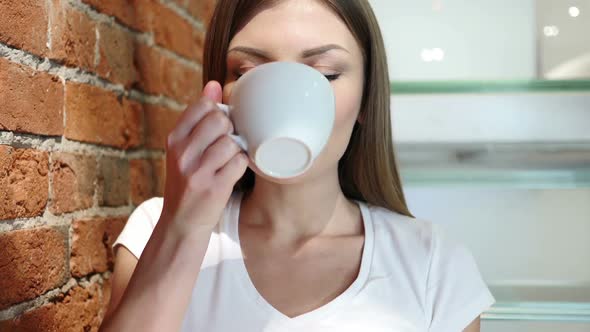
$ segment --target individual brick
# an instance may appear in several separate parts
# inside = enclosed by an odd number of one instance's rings
[[[147,93],[158,95],[164,95],[177,100],[183,103],[189,103],[196,100],[201,94],[202,86],[202,71],[189,66],[180,61],[164,55],[159,51],[141,43],[136,44],[135,61],[139,75],[139,81],[136,87]]]
[[[146,104],[144,105],[145,127],[145,146],[148,148],[165,150],[167,137],[175,126],[179,118],[182,113],[164,107]]]
[[[137,81],[137,73],[133,59],[135,43],[132,36],[121,28],[103,23],[98,26],[99,36],[99,56],[100,60],[97,69],[97,73],[101,76],[115,83],[119,83],[123,85],[127,88]]]
[[[189,59],[197,59],[201,56],[203,43],[202,31],[194,27],[186,20],[167,7],[158,2],[154,4],[157,17],[151,21],[152,26],[151,29],[154,35],[155,42],[160,45],[173,51]]]
[[[118,21],[127,26],[136,30],[143,31],[149,31],[154,14],[154,0],[129,0],[121,1],[89,0],[83,0],[81,1],[89,5],[97,11],[115,17]]]
[[[1,42],[16,48],[25,50],[34,54],[41,56],[45,55],[47,48],[46,44],[47,42],[48,12],[45,1],[31,0],[20,0],[18,1],[0,1],[0,42]]]
[[[179,6],[183,8],[186,8],[188,6],[189,0],[173,0],[174,4],[175,3]]]
[[[12,219],[22,217],[34,217],[42,214],[47,203],[48,197],[48,156],[46,152],[32,149],[21,148],[15,149],[6,145],[0,145],[0,220]]]
[[[82,277],[94,273],[101,273],[113,269],[113,258],[112,245],[122,230],[127,220],[128,216],[119,216],[121,217],[102,218],[98,218],[83,220],[77,220],[72,223],[72,245],[70,261],[70,267],[71,275],[75,277]]]
[[[40,307],[35,308],[25,312],[14,319],[0,322],[0,332],[72,332],[76,331],[93,332],[97,332],[106,312],[106,306],[103,304],[108,301],[105,297],[110,296],[110,286],[101,285],[97,282],[93,282],[85,287],[77,285],[70,289],[67,293],[59,295],[48,303]]]
[[[61,152],[57,152],[52,155],[51,171],[52,183],[52,198],[49,206],[50,210],[53,214],[58,214],[90,208],[93,205],[94,185],[97,175],[96,160],[94,156],[73,154]]]
[[[98,191],[98,202],[100,206],[115,206],[128,205],[130,196],[129,173],[129,164],[127,160],[115,157],[107,156],[102,156],[99,162]]]
[[[61,286],[67,279],[66,257],[67,247],[67,237],[65,230],[47,227],[42,228],[26,229],[0,233],[0,247],[2,251],[0,258],[0,289],[2,293],[0,297],[0,310],[21,302],[32,299],[51,289]]]
[[[65,99],[66,111],[66,122],[64,134],[69,139],[126,149],[139,146],[143,135],[142,122],[142,111],[141,104],[116,95],[116,93],[93,86],[71,82],[67,82],[66,87]]]
[[[130,161],[130,175],[131,197],[132,204],[137,205],[151,197],[154,196],[155,190],[155,181],[153,168],[149,160],[143,159],[134,159]]]
[[[94,70],[96,38],[96,26],[93,20],[85,14],[74,8],[65,0],[51,0],[52,6],[50,17],[50,32],[51,48],[49,52],[49,57],[72,67],[79,67],[85,70],[90,71]]]
[[[137,206],[142,202],[152,197],[157,196],[161,197],[164,195],[165,175],[165,160],[160,158],[156,158],[154,159],[135,159],[130,161],[130,170],[131,192],[132,203]]]
[[[19,64],[11,62],[4,58],[0,58],[0,130],[6,130],[43,135],[61,136],[63,132],[63,110],[64,88],[58,77],[34,70]]]
[[[138,73],[138,82],[136,87],[150,94],[162,94],[165,92],[163,78],[162,72],[163,74],[164,57],[159,51],[140,42],[136,42],[134,60]]]
[[[208,26],[211,18],[214,12],[217,1],[215,0],[189,0],[189,4],[188,9],[191,14],[202,22],[206,26]]]
[[[150,162],[154,171],[155,181],[155,196],[163,197],[164,196],[166,176],[166,160],[164,156],[163,158],[159,158],[151,159]]]
[[[197,100],[201,94],[202,86],[202,74],[201,70],[194,69],[174,59],[165,57],[163,66],[164,70],[162,75],[164,82],[164,94],[177,100],[183,103],[191,103]]]

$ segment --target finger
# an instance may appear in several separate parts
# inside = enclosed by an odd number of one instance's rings
[[[219,83],[215,81],[209,81],[203,90],[203,96],[199,101],[191,105],[184,111],[176,122],[174,129],[170,133],[168,139],[169,146],[177,143],[187,136],[198,122],[210,111],[219,109],[216,103],[221,101],[221,87]]]
[[[168,136],[168,142],[170,146],[183,140],[189,135],[196,124],[200,122],[203,117],[210,112],[217,109],[217,107],[213,101],[205,99],[201,99],[200,101],[192,105],[184,111],[177,121],[175,126]]]
[[[218,103],[222,102],[222,88],[219,82],[215,81],[210,81],[204,86],[202,95],[209,98],[210,99],[215,102]]]
[[[220,169],[219,169],[215,175],[217,181],[219,181],[221,185],[228,186],[233,186],[244,174],[248,166],[249,160],[247,156],[244,152],[240,152],[235,155]]]
[[[241,148],[234,142],[232,138],[227,135],[222,136],[204,151],[200,161],[201,167],[204,167],[208,171],[216,172],[231,160],[233,156],[234,156],[241,151]]]
[[[205,149],[223,135],[228,133],[232,128],[230,119],[221,111],[215,111],[207,114],[195,127],[192,133],[184,140],[183,145],[182,153],[178,162],[181,170],[188,170],[189,166],[197,163],[201,164],[199,160]]]

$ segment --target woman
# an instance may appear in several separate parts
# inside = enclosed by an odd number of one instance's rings
[[[388,73],[381,34],[367,0],[219,0],[211,22],[205,46],[203,97],[184,112],[167,140],[167,176],[164,196],[145,201],[134,212],[114,245],[117,249],[110,306],[101,331],[369,331],[479,331],[479,314],[495,301],[483,282],[471,254],[464,247],[449,240],[431,223],[413,219],[406,205],[395,162],[390,132]],[[229,120],[214,103],[227,100],[237,78],[249,69],[269,61],[298,61],[317,69],[331,81],[336,99],[336,116],[332,136],[311,170],[296,179],[280,182],[263,176],[252,164],[247,171],[248,159],[227,135],[234,130]]]

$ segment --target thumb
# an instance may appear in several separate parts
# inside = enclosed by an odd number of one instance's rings
[[[219,103],[222,102],[222,88],[219,82],[215,81],[209,81],[205,86],[202,91],[202,95],[207,97],[215,102]]]

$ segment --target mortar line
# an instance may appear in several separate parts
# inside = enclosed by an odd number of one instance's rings
[[[177,4],[170,0],[159,0],[160,3],[173,11],[192,25],[196,29],[202,32],[206,30],[203,23],[199,20],[194,17],[185,9],[181,7]]]
[[[87,288],[94,283],[102,284],[111,277],[111,270],[93,273],[82,277],[70,277],[63,285],[49,290],[33,299],[22,302],[0,311],[0,321],[5,321],[16,317],[31,309],[38,308],[51,302],[62,294],[67,294],[70,290],[76,286]]]
[[[186,66],[189,67],[194,70],[198,71],[202,71],[202,65],[197,62],[194,62],[183,57],[179,55],[168,49],[154,43],[154,45],[149,46],[157,50],[162,53],[166,56],[170,58],[172,58]]]
[[[54,196],[53,191],[53,174],[52,169],[53,157],[53,153],[48,153],[48,170],[47,174],[48,180],[48,196],[46,204],[44,208],[43,214],[47,211],[49,210],[49,206],[53,203]]]
[[[141,147],[128,150],[122,150],[112,147],[89,143],[73,141],[61,136],[42,136],[24,133],[17,133],[10,131],[0,130],[0,144],[8,145],[17,148],[30,148],[48,152],[64,152],[83,155],[93,155],[91,156],[102,155],[116,157],[129,160],[134,159],[155,159],[163,157],[166,151],[159,149],[149,149]]]
[[[45,0],[46,11],[47,15],[47,39],[46,46],[48,50],[51,50],[52,46],[52,37],[51,35],[53,19],[53,15],[49,15],[53,12],[53,5],[52,0]]]
[[[55,215],[46,209],[43,214],[44,215],[27,218],[28,217],[4,220],[0,223],[0,233],[3,233],[11,231],[31,229],[45,226],[52,227],[69,227],[73,221],[100,218],[125,217],[131,214],[135,207],[131,204],[123,206],[115,207],[100,206],[102,207],[91,207],[86,209]]]
[[[92,207],[98,207],[99,205],[99,198],[98,200],[99,192],[99,176],[101,171],[100,169],[100,165],[102,158],[105,154],[100,154],[96,156],[95,161],[95,169],[96,171],[93,183],[93,200]]]
[[[66,227],[66,232],[67,236],[66,241],[66,250],[65,263],[66,275],[70,277],[71,279],[71,274],[70,259],[72,251],[72,233],[73,233],[71,220]]]
[[[95,27],[95,37],[94,56],[94,66],[96,69],[99,65],[101,60],[100,49],[100,30],[96,25]]]
[[[65,79],[62,77],[59,78],[63,88],[62,108],[63,126],[64,130],[65,130],[67,123],[66,101],[67,91],[67,85]]]
[[[195,70],[202,70],[202,66],[198,63],[188,58],[173,51],[156,44],[152,33],[139,31],[129,27],[121,23],[113,17],[107,15],[99,12],[90,5],[83,3],[79,0],[69,0],[70,5],[88,15],[92,19],[97,22],[109,25],[109,26],[121,29],[138,41],[143,43],[147,46],[150,46],[169,57],[181,62],[182,64]]]
[[[11,62],[20,64],[41,72],[45,72],[60,78],[65,82],[68,81],[92,85],[142,103],[151,104],[166,107],[175,111],[182,111],[186,108],[186,104],[183,104],[169,97],[162,95],[151,95],[135,89],[125,90],[122,84],[115,84],[101,77],[78,68],[67,67],[47,58],[41,58],[28,52],[10,47],[0,42],[0,57],[5,58]]]

